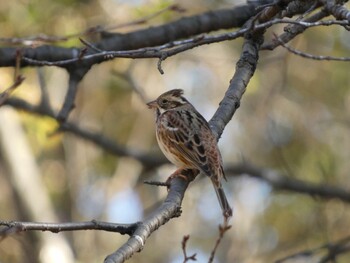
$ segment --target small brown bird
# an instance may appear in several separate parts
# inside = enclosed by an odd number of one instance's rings
[[[225,218],[232,216],[232,210],[228,202],[221,183],[222,179],[226,179],[224,174],[221,154],[218,148],[216,140],[210,128],[208,123],[204,118],[187,99],[183,97],[183,90],[179,89],[175,89],[164,93],[155,100],[147,103],[149,108],[155,110],[156,116],[156,135],[159,146],[169,161],[179,168],[177,171],[184,169],[196,169],[208,176],[212,182]]]

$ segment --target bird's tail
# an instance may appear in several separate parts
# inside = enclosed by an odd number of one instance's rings
[[[217,183],[212,180],[214,188],[218,198],[223,214],[223,216],[227,219],[231,217],[232,215],[232,209],[227,199],[224,191],[221,185],[217,185]]]

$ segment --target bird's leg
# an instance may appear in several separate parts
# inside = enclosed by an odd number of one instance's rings
[[[170,175],[166,181],[166,183],[170,185],[171,180],[177,177],[179,177],[183,179],[188,182],[190,182],[194,180],[197,175],[198,175],[200,171],[196,169],[184,169],[180,168],[175,171],[175,172]]]
[[[185,180],[185,181],[189,181],[188,180],[187,176],[182,173],[185,171],[187,171],[181,168],[179,169],[178,169],[167,178],[166,183],[166,184],[170,185],[171,181],[172,180],[177,177],[179,177]]]

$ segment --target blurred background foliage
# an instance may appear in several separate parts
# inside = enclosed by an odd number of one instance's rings
[[[350,189],[349,173],[350,169],[350,84],[349,65],[343,62],[316,61],[294,56],[281,47],[273,51],[261,51],[258,68],[241,102],[241,106],[227,126],[219,143],[226,166],[244,162],[262,168],[272,169],[288,177]],[[76,107],[69,119],[89,130],[99,132],[127,147],[161,157],[154,135],[154,116],[146,109],[145,102],[172,88],[183,88],[186,96],[208,120],[213,115],[228,86],[241,50],[242,40],[202,46],[163,61],[164,76],[159,74],[156,59],[140,60],[117,59],[93,67],[80,84]],[[175,168],[169,164],[150,171],[143,170],[141,164],[130,158],[114,156],[87,142],[70,134],[55,133],[58,124],[50,118],[19,112],[26,136],[59,222],[89,220],[93,219],[125,223],[141,220],[166,196],[166,190],[141,184],[146,179],[164,180]],[[229,176],[225,186],[235,209],[232,229],[227,234],[214,262],[271,262],[297,251],[312,248],[350,235],[350,214],[348,204],[335,199],[326,201],[300,194],[274,191],[268,184],[245,175]],[[65,36],[82,32],[90,27],[119,25],[153,14],[175,2],[185,9],[185,13],[165,12],[145,24],[119,28],[117,32],[127,32],[138,28],[161,24],[211,9],[227,8],[243,2],[229,1],[95,0],[74,1],[16,0],[0,2],[0,28],[2,38],[28,37],[44,34],[52,36]],[[191,234],[188,245],[189,253],[198,253],[198,262],[206,262],[218,235],[217,228],[221,215],[214,192],[208,180],[196,180],[190,187],[184,200],[182,217],[173,220],[153,234],[147,242],[145,249],[129,262],[183,262],[180,242],[184,235]],[[43,78],[53,107],[58,110],[62,104],[67,86],[68,76],[65,71],[52,67],[22,69],[26,80],[13,95],[34,103],[40,101],[39,75]],[[124,242],[127,237],[98,231],[57,233],[68,240],[77,262],[98,262]],[[317,55],[349,56],[349,34],[341,28],[333,26],[309,29],[290,43],[295,48]],[[35,232],[9,236],[0,242],[0,262],[37,262],[41,249],[35,245]],[[0,155],[0,220],[31,220],[21,212],[9,179],[11,175],[5,164],[3,151]],[[0,68],[0,90],[11,85],[13,68]],[[82,45],[76,37],[56,44],[64,46]],[[282,32],[283,26],[274,26],[265,37],[272,39],[272,32]],[[336,262],[350,262],[350,255],[345,254]],[[314,262],[307,258],[300,258],[298,262]],[[42,221],[47,221],[43,212]],[[48,236],[57,234],[43,233]]]

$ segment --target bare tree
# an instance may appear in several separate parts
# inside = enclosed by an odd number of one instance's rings
[[[243,39],[240,55],[228,86],[215,113],[209,122],[213,132],[219,141],[226,127],[242,103],[242,99],[258,67],[259,57],[263,51],[275,52],[278,47],[282,47],[291,54],[300,56],[304,59],[350,62],[350,57],[311,54],[291,47],[288,43],[311,28],[333,26],[348,31],[350,24],[350,13],[346,6],[346,1],[322,0],[315,1],[293,0],[278,0],[276,1],[249,1],[244,5],[205,12],[181,18],[175,21],[147,28],[132,30],[126,33],[114,32],[120,28],[145,23],[154,16],[148,17],[117,27],[93,27],[75,35],[59,37],[40,35],[27,38],[9,38],[0,40],[8,46],[1,47],[0,66],[14,68],[14,82],[8,89],[1,87],[2,91],[0,98],[1,111],[5,112],[5,105],[35,115],[52,119],[57,127],[53,134],[65,133],[90,142],[101,149],[116,156],[134,159],[141,165],[144,173],[151,172],[168,162],[164,157],[145,151],[138,150],[117,141],[100,132],[79,125],[72,115],[83,99],[78,99],[82,81],[91,71],[93,67],[100,67],[108,61],[117,61],[121,58],[137,60],[155,58],[158,62],[154,65],[160,74],[164,74],[163,65],[164,61],[195,48],[200,52],[203,46],[235,40]],[[131,237],[105,258],[105,263],[124,262],[142,250],[150,235],[173,218],[181,216],[181,206],[187,187],[196,175],[188,171],[189,182],[177,177],[170,181],[166,198],[153,209],[149,215],[140,221],[124,224],[98,221],[59,223],[40,223],[20,221],[0,221],[2,237],[24,231],[37,230],[54,232],[84,230],[101,230],[115,232]],[[225,169],[229,175],[242,177],[246,175],[262,180],[275,190],[312,196],[319,200],[339,200],[346,206],[350,201],[350,192],[345,185],[336,185],[312,182],[291,176],[294,172],[286,168],[284,172],[271,168],[262,168],[245,161],[240,163],[226,165]],[[25,179],[26,171],[16,170],[16,166],[22,162],[17,153],[26,143],[15,145],[12,132],[5,137],[6,131],[1,131],[2,152],[1,157],[7,171],[11,171],[11,183],[18,198],[18,204],[28,199],[25,188],[36,189],[37,185],[32,178]],[[68,73],[67,88],[64,99],[58,110],[52,106],[44,79],[39,70],[45,66],[64,69]],[[37,68],[40,82],[40,101],[36,103],[13,95],[14,90],[21,90],[23,85],[27,80],[23,68],[28,67]],[[328,250],[327,256],[320,258],[319,262],[332,262],[339,256],[349,252],[348,237],[338,243],[330,243],[315,250],[299,253],[306,257],[312,256],[321,249]],[[144,101],[145,97],[144,92],[133,80],[131,75],[125,74],[121,77],[128,82],[135,94]],[[226,233],[230,231],[226,221],[219,230],[220,236],[215,247],[211,252],[210,263],[213,259],[218,245],[222,243]],[[35,212],[36,204],[24,202],[26,211],[36,216],[28,217],[35,221],[40,221],[40,212]],[[56,240],[67,252],[67,262],[72,261],[74,252],[69,250],[69,244],[62,240]],[[56,44],[73,39],[80,39],[81,46],[65,47]],[[186,252],[187,236],[182,243],[185,262],[196,259],[195,255],[187,256]],[[184,12],[179,5],[172,5],[159,13],[172,11]],[[50,200],[37,206],[51,212]],[[298,257],[283,254],[278,262],[283,262]],[[39,188],[36,193],[47,197]],[[53,213],[49,218],[58,220]],[[273,27],[274,34],[268,32]],[[3,149],[13,149],[13,153]],[[39,200],[46,199],[40,196]]]

